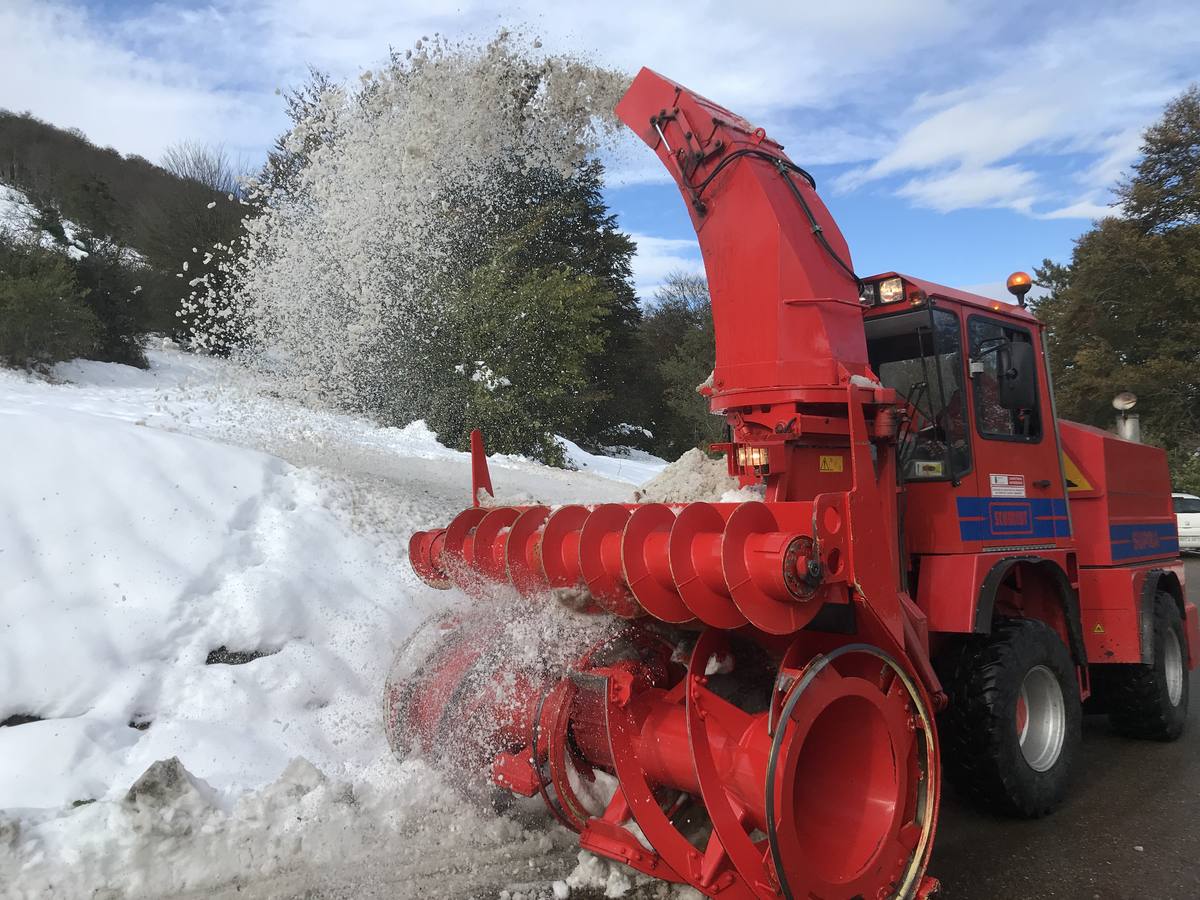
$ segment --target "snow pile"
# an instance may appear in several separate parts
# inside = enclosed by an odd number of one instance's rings
[[[680,503],[699,501],[710,502],[739,502],[762,499],[762,489],[758,487],[739,488],[738,480],[729,475],[725,457],[711,458],[698,449],[692,449],[643,484],[634,495],[639,502]]]
[[[482,886],[549,879],[570,839],[562,833],[526,831],[511,821],[474,810],[420,763],[395,764],[355,783],[329,778],[304,760],[293,760],[272,784],[229,801],[175,759],[157,762],[122,796],[63,812],[34,814],[21,821],[0,817],[0,877],[5,897],[21,898],[109,896],[135,898],[174,896],[259,898],[296,895],[354,884],[360,897],[372,889],[389,898],[461,897]],[[547,872],[543,859],[555,867]]]
[[[339,503],[336,487],[266,454],[80,413],[24,406],[5,409],[5,441],[0,457],[4,478],[0,545],[6,548],[0,591],[6,598],[0,642],[0,720],[16,715],[46,720],[0,731],[0,806],[42,807],[101,797],[130,782],[154,760],[185,754],[202,776],[222,788],[269,780],[296,754],[328,767],[364,764],[377,755],[371,698],[392,641],[423,614],[404,594],[413,584],[399,552],[387,552],[369,535],[347,535],[344,521],[330,509]],[[220,650],[261,655],[252,668],[212,663]]]
[[[11,231],[24,231],[34,226],[37,213],[25,194],[16,188],[0,183],[0,229]]]
[[[55,367],[56,384],[16,372],[0,372],[0,509],[0,791],[0,879],[7,896],[77,896],[107,886],[134,896],[155,896],[238,878],[310,879],[305,859],[339,864],[374,853],[384,882],[407,866],[430,877],[406,896],[462,896],[446,870],[475,859],[471,877],[491,885],[511,882],[514,864],[541,885],[564,874],[565,836],[525,836],[514,824],[469,810],[425,765],[394,761],[383,736],[378,700],[396,645],[429,615],[445,609],[457,594],[428,589],[410,572],[405,551],[411,531],[445,523],[469,501],[470,457],[443,447],[421,422],[397,429],[291,402],[224,363],[166,349],[150,351],[151,370],[82,361]],[[622,468],[623,481],[541,466],[520,458],[494,457],[493,478],[499,497],[550,503],[623,500],[636,473]],[[176,800],[150,807],[124,800],[129,787],[158,761],[176,758],[186,770]],[[514,648],[529,644],[531,623],[513,623]],[[605,461],[579,451],[587,469],[605,471]]]

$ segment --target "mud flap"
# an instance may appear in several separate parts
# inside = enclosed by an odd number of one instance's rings
[[[1200,612],[1194,603],[1187,601],[1185,605],[1185,614],[1184,629],[1186,637],[1189,669],[1196,669],[1200,659]]]

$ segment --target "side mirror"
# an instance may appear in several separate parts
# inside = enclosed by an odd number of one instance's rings
[[[998,374],[999,378],[998,391],[999,404],[1004,408],[1011,410],[1036,408],[1036,357],[1032,343],[1016,341],[1010,341],[999,348],[997,352]]]

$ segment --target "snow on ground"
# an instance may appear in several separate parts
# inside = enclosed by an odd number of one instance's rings
[[[37,229],[38,210],[23,192],[16,188],[0,183],[0,232],[8,232],[16,234],[34,234],[41,246],[48,248],[61,248],[59,242],[48,232]],[[78,226],[69,220],[63,219],[61,223],[64,235],[69,243],[63,248],[69,257],[76,259],[89,255],[77,243]]]
[[[525,832],[511,821],[470,809],[420,761],[396,762],[386,747],[377,706],[395,645],[423,619],[457,598],[420,584],[406,562],[410,532],[446,521],[469,501],[469,458],[442,446],[421,422],[395,429],[282,401],[223,362],[165,349],[152,352],[150,371],[83,361],[56,367],[55,383],[9,372],[0,375],[0,723],[0,892],[7,896],[159,896],[191,890],[204,894],[253,886],[265,896],[305,891],[315,871],[372,870],[388,896],[456,896],[475,884],[515,883],[514,864],[529,881],[563,876],[564,835]],[[552,470],[521,458],[493,457],[493,478],[499,499],[553,503],[627,500],[633,485],[661,470],[661,460],[597,458],[568,443],[569,456],[583,471]],[[127,797],[131,785],[156,762],[178,758],[169,788]]]
[[[17,189],[4,184],[0,182],[0,229],[16,231],[23,231],[32,227],[36,216],[36,211],[24,193]]]
[[[566,457],[570,464],[579,470],[635,485],[641,485],[663,472],[665,461],[644,451],[629,449],[621,456],[601,456],[592,454],[565,438],[559,437],[559,442],[564,448]]]

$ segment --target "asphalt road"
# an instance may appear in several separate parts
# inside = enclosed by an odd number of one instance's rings
[[[949,787],[945,789],[936,845],[929,871],[943,882],[939,900],[973,900],[1073,898],[1153,898],[1157,900],[1197,900],[1200,896],[1200,670],[1192,673],[1190,723],[1183,739],[1171,744],[1129,741],[1111,733],[1105,716],[1085,716],[1083,754],[1071,797],[1057,813],[1038,821],[1014,821],[980,814],[960,801]],[[1193,598],[1200,589],[1200,558],[1193,556],[1187,561],[1187,575]]]

